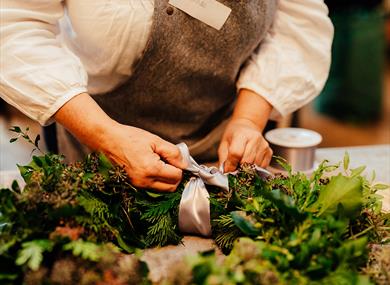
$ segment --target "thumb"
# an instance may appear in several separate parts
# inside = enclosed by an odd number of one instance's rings
[[[178,168],[183,169],[187,167],[187,166],[184,160],[178,147],[177,146],[162,139],[159,139],[154,148],[154,152],[158,154],[163,160],[172,165]]]

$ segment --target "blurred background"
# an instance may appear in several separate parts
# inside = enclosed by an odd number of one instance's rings
[[[329,79],[321,95],[313,102],[277,124],[280,127],[301,127],[314,130],[322,134],[324,140],[319,147],[361,146],[366,145],[380,145],[387,144],[390,149],[390,0],[326,0],[330,11],[330,15],[335,27],[335,36],[333,46],[332,64]],[[0,99],[0,171],[7,170],[14,170],[17,163],[22,164],[30,162],[32,146],[23,142],[9,143],[10,138],[15,136],[7,130],[12,126],[29,127],[32,138],[43,131],[40,126],[10,106]],[[40,143],[42,149],[46,149],[44,140]]]

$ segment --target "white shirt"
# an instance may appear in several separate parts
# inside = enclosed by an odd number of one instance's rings
[[[52,117],[59,108],[74,96],[84,92],[92,94],[103,93],[113,89],[132,75],[134,62],[142,55],[150,34],[154,7],[153,0],[27,0],[0,0],[0,54],[1,58],[0,73],[0,96],[28,116],[43,125],[50,123]],[[259,48],[254,52],[241,71],[237,84],[237,89],[247,88],[261,95],[273,106],[272,119],[289,114],[313,99],[322,89],[329,71],[331,44],[333,36],[333,27],[327,15],[328,9],[322,0],[279,0],[273,24]]]

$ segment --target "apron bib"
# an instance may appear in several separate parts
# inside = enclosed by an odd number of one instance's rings
[[[109,116],[120,123],[140,128],[153,133],[172,143],[186,142],[194,158],[200,161],[217,160],[217,148],[225,125],[232,112],[236,96],[236,82],[241,66],[259,45],[272,23],[276,6],[276,0],[220,0],[221,3],[231,8],[232,12],[223,26],[219,31],[192,17],[180,10],[168,4],[168,0],[156,0],[155,4],[152,28],[147,46],[140,60],[136,63],[133,75],[121,86],[112,92],[93,96],[96,101]],[[80,159],[87,150],[83,147],[62,128],[58,128],[59,150],[71,160]]]

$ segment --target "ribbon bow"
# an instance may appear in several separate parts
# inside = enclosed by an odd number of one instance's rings
[[[181,232],[196,234],[199,234],[203,236],[211,236],[210,208],[209,195],[205,184],[216,186],[228,191],[229,190],[228,175],[223,173],[215,167],[208,167],[203,165],[199,165],[191,156],[188,147],[184,142],[177,145],[187,165],[186,170],[192,172],[196,177],[191,178],[186,185],[183,191],[179,207],[179,228]],[[266,170],[255,165],[255,169],[257,170],[261,177],[265,177],[273,175]]]

